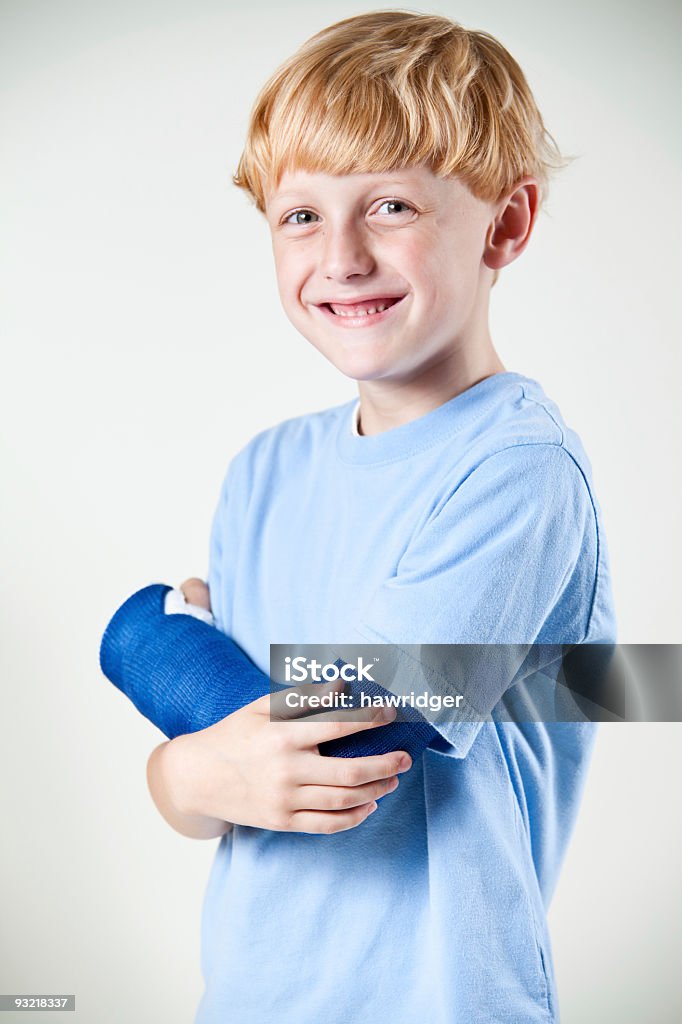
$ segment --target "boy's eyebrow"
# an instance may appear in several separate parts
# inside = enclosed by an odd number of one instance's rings
[[[401,179],[382,179],[374,185],[368,185],[368,190],[374,190],[392,187],[424,188],[423,183]],[[289,199],[295,199],[299,197],[303,194],[307,194],[309,190],[309,186],[302,186],[298,189],[284,192],[276,192],[270,198],[270,202],[277,202]]]
[[[417,185],[418,183],[403,179],[381,179],[374,185],[368,185],[368,188],[377,188],[387,184],[404,186]],[[298,189],[295,189],[291,191],[281,192],[276,192],[275,195],[276,198],[286,197],[295,195],[302,191],[306,190],[309,186],[302,186]],[[348,177],[351,175],[339,175],[339,177]]]

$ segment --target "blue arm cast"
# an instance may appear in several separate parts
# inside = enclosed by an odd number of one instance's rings
[[[288,688],[272,682],[225,633],[190,615],[164,613],[164,599],[170,587],[155,583],[136,592],[117,610],[105,630],[100,647],[100,665],[105,676],[134,703],[137,709],[169,738],[203,729],[270,692]],[[387,725],[320,744],[320,753],[326,756],[357,757],[405,749],[414,761],[438,733],[414,708],[399,711],[399,719]],[[363,692],[386,696],[388,691],[376,684],[363,682]],[[354,684],[349,683],[347,692],[352,692]]]

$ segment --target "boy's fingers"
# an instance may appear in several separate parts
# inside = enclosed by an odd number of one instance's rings
[[[349,787],[342,787],[307,785],[298,787],[295,794],[295,805],[297,810],[315,810],[338,811],[346,810],[366,804],[379,799],[392,792],[398,787],[399,779],[393,775],[383,779],[374,781],[361,786]]]
[[[295,812],[290,819],[290,831],[318,834],[332,834],[353,828],[365,821],[367,817],[377,809],[378,804],[374,801],[346,811],[325,812],[304,810]]]
[[[330,697],[335,692],[343,691],[345,684],[341,678],[324,683],[308,683],[295,686],[270,694],[269,714],[273,720],[284,721],[306,717],[313,715],[318,718],[321,711],[320,705],[310,705],[308,701],[311,697],[318,701]]]
[[[395,708],[389,707],[378,708],[370,707],[359,709],[335,710],[307,716],[298,720],[291,728],[289,738],[294,745],[301,749],[316,747],[320,743],[345,737],[354,733],[388,724],[396,718]]]
[[[187,602],[191,604],[197,605],[209,611],[211,610],[209,589],[205,582],[198,578],[189,578],[180,585],[180,589],[184,595]]]
[[[369,755],[355,758],[335,757],[324,757],[312,752],[301,756],[297,771],[300,776],[300,786],[308,785],[336,787],[356,787],[402,774],[412,768],[412,759],[406,751],[396,750],[385,754]]]

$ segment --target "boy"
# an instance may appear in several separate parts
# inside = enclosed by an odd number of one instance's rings
[[[610,642],[614,627],[606,551],[588,463],[580,442],[536,382],[503,368],[488,329],[489,292],[498,272],[521,254],[528,243],[556,154],[520,69],[497,41],[434,16],[382,10],[348,19],[317,34],[274,74],[257,101],[235,181],[251,195],[270,225],[280,298],[291,323],[344,374],[358,381],[359,401],[289,420],[258,435],[230,464],[212,529],[209,594],[217,624],[265,672],[272,643],[504,644]],[[400,751],[335,763],[318,755],[318,742],[378,726],[321,716],[289,729],[270,721],[265,697],[207,728],[160,745],[149,760],[149,786],[160,810],[177,829],[196,837],[222,836],[204,904],[202,963],[207,987],[196,1020],[207,1022],[416,1021],[523,1024],[558,1020],[546,911],[577,808],[593,737],[590,723],[445,722],[413,766]]]

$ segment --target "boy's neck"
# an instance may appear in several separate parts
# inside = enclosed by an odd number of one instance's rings
[[[398,380],[358,381],[358,387],[360,400],[359,433],[367,436],[384,432],[423,416],[490,376],[505,371],[503,363],[491,344],[484,354],[479,353],[467,360],[461,358],[461,354],[448,365],[438,364],[407,384]]]

